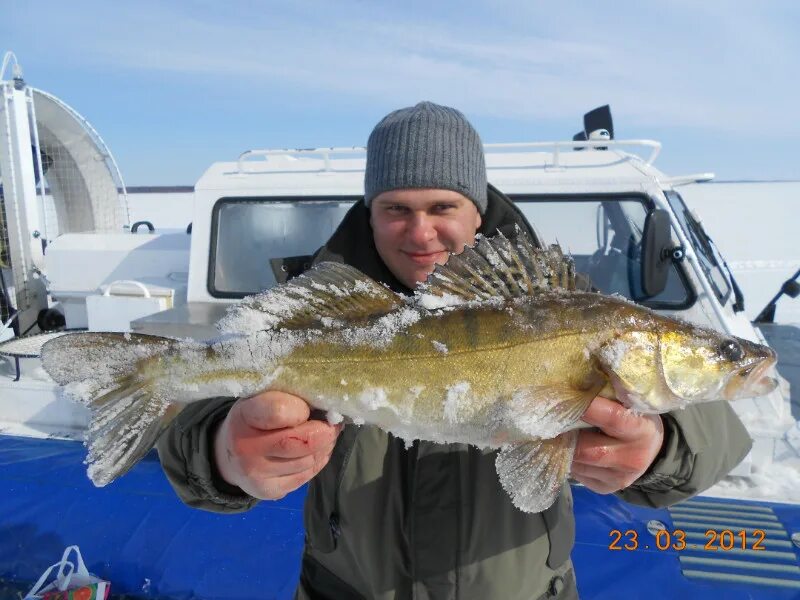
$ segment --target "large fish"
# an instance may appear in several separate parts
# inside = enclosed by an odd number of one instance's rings
[[[691,403],[759,396],[773,390],[777,382],[767,374],[777,359],[770,348],[660,315],[622,298],[575,290],[574,264],[555,246],[546,250],[534,249],[520,233],[513,241],[499,235],[491,239],[479,237],[476,244],[437,268],[412,299],[400,296],[349,266],[325,262],[303,276],[234,305],[219,324],[222,337],[208,344],[136,334],[86,333],[66,335],[46,343],[41,354],[44,366],[53,379],[91,407],[93,417],[87,434],[89,477],[102,487],[124,473],[147,452],[185,404],[215,396],[247,397],[268,388],[304,397],[312,407],[328,411],[328,420],[374,424],[402,438],[465,443],[500,449],[495,461],[500,481],[519,509],[536,513],[551,505],[568,473],[581,418],[592,399],[601,393],[640,413],[663,413]]]

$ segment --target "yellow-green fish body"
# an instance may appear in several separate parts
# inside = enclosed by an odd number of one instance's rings
[[[99,485],[104,485],[131,467],[154,443],[183,404],[218,395],[246,397],[269,388],[302,396],[313,407],[328,411],[328,419],[374,424],[404,439],[456,442],[499,448],[497,467],[501,483],[521,510],[540,511],[552,504],[571,463],[575,429],[592,399],[600,393],[640,412],[661,413],[695,402],[765,394],[777,384],[765,374],[776,361],[771,349],[659,315],[621,298],[576,290],[572,263],[556,248],[535,251],[522,236],[513,242],[499,236],[468,249],[437,269],[412,300],[397,295],[348,266],[328,262],[286,284],[242,301],[219,324],[224,335],[209,346],[149,336],[93,333],[62,336],[43,347],[43,365],[54,378],[91,407],[95,415],[89,430],[89,475]]]
[[[373,423],[404,438],[469,443],[484,447],[536,437],[552,437],[562,431],[551,432],[538,426],[548,424],[531,418],[536,406],[520,406],[529,391],[553,389],[554,393],[564,396],[564,390],[575,391],[575,397],[600,390],[602,379],[593,359],[586,349],[608,335],[592,326],[567,330],[552,323],[527,321],[528,312],[548,311],[548,305],[564,302],[556,295],[511,309],[502,307],[456,308],[442,314],[406,314],[414,322],[392,336],[391,342],[377,349],[373,343],[347,344],[349,331],[338,332],[297,348],[280,361],[279,373],[269,387],[299,395],[318,408],[346,415],[355,421]],[[598,294],[583,294],[582,302],[597,303]]]

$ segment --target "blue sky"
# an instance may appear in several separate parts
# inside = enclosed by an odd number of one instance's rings
[[[800,179],[800,108],[800,3],[793,1],[755,2],[702,1],[642,2],[427,1],[381,2],[365,0],[227,1],[42,1],[0,0],[0,51],[14,50],[28,82],[61,98],[89,120],[111,148],[128,185],[191,185],[213,161],[234,159],[245,149],[363,145],[373,125],[388,111],[426,99],[458,107],[470,118],[486,142],[538,141],[570,138],[582,125],[582,113],[598,105],[611,103],[618,138],[647,137],[665,144],[657,165],[670,175],[713,170],[719,179]]]

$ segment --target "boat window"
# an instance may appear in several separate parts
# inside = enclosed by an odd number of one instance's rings
[[[724,262],[719,252],[699,221],[688,208],[678,193],[671,191],[665,193],[667,199],[675,214],[680,225],[692,244],[697,253],[700,265],[720,302],[724,305],[732,294],[732,287],[723,267]]]
[[[646,196],[631,195],[621,196],[600,195],[531,196],[513,195],[514,200],[546,244],[558,243],[575,261],[577,271],[586,275],[597,289],[604,293],[615,293],[652,308],[678,309],[687,307],[694,302],[695,295],[682,269],[678,264],[671,263],[666,288],[656,296],[646,296],[641,287],[641,241],[644,224],[651,202]]]
[[[333,233],[356,198],[308,198],[224,198],[218,201],[213,211],[211,250],[208,285],[210,294],[219,297],[241,297],[273,287],[276,283],[270,264],[270,259],[313,254]]]

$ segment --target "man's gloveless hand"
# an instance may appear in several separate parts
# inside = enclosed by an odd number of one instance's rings
[[[590,489],[601,494],[609,494],[627,487],[639,478],[652,464],[662,447],[664,436],[663,422],[659,415],[637,415],[619,403],[602,397],[596,397],[581,419],[585,422],[598,428],[599,431],[580,429],[570,475]]]
[[[301,398],[284,392],[266,391],[255,396],[237,401],[217,430],[214,445],[214,454],[219,472],[227,482],[240,488],[249,495],[261,499],[279,499],[309,481],[327,464],[342,426],[318,420],[309,420],[311,407]]]

